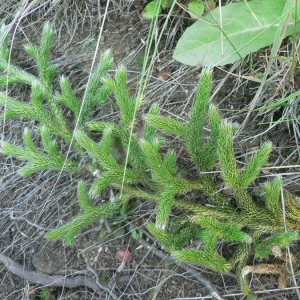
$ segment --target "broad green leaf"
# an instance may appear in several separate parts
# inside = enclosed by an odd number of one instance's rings
[[[163,9],[168,8],[171,6],[174,1],[175,0],[161,0],[161,5]]]
[[[205,7],[205,3],[203,1],[195,0],[191,2],[190,2],[188,6],[188,12],[193,19],[197,19],[203,14]]]
[[[153,1],[149,3],[148,3],[145,8],[141,15],[143,18],[148,19],[153,19],[159,15],[162,9],[160,2],[161,1]]]
[[[174,52],[173,57],[177,60],[185,64],[193,66],[220,66],[233,63],[239,59],[243,58],[247,55],[273,43],[277,34],[278,25],[282,20],[287,21],[285,33],[283,33],[285,37],[292,34],[296,31],[300,31],[300,24],[295,25],[295,14],[293,13],[294,7],[290,10],[286,9],[286,0],[268,0],[260,1],[254,0],[247,2],[232,3],[217,9],[202,17],[185,31],[178,43]],[[299,15],[299,11],[296,15]]]

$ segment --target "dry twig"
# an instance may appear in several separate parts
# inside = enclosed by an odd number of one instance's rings
[[[219,293],[213,284],[204,276],[188,265],[182,262],[179,263],[176,259],[169,256],[167,256],[167,258],[165,253],[161,251],[156,249],[144,240],[140,239],[139,241],[141,245],[152,252],[157,256],[169,262],[177,263],[181,268],[185,269],[188,273],[192,274],[195,278],[205,286],[210,293],[213,298],[219,300],[223,300],[223,296],[222,298]]]
[[[81,286],[85,286],[95,291],[99,296],[103,294],[103,289],[110,295],[112,299],[117,299],[117,296],[105,285],[101,284],[101,287],[97,284],[95,280],[87,276],[79,275],[71,278],[69,277],[64,277],[57,275],[49,275],[32,271],[24,266],[16,262],[10,258],[0,253],[0,260],[6,267],[9,271],[18,276],[32,283],[36,283],[50,287],[52,286],[72,288]]]

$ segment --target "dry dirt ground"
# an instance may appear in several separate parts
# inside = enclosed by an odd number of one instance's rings
[[[73,246],[66,246],[63,241],[50,242],[44,237],[47,232],[71,219],[79,210],[76,198],[77,183],[81,178],[90,184],[93,180],[88,174],[70,175],[65,173],[41,172],[25,178],[17,174],[23,163],[18,160],[1,155],[0,218],[0,252],[22,266],[40,274],[55,276],[63,279],[81,277],[99,287],[97,291],[83,284],[70,288],[63,285],[49,288],[49,299],[209,299],[210,291],[202,284],[200,276],[207,278],[225,299],[244,299],[234,274],[218,274],[200,267],[178,266],[145,232],[140,240],[134,238],[128,223],[142,229],[154,213],[154,207],[142,202],[133,209],[139,212],[139,218],[132,220],[110,220],[111,224],[119,222],[122,231],[99,238],[99,223],[78,235]],[[11,24],[12,62],[35,74],[35,63],[24,53],[23,44],[38,42],[44,22],[49,21],[55,30],[55,43],[52,54],[53,61],[58,67],[59,73],[69,77],[78,97],[83,95],[105,11],[106,1],[23,1],[23,7],[16,1],[0,1],[2,21],[7,16],[6,24]],[[186,120],[201,70],[185,66],[172,59],[172,52],[182,31],[188,23],[185,13],[179,10],[173,17],[159,46],[159,53],[145,95],[146,103],[144,107],[145,112],[153,102],[159,102],[164,114]],[[297,149],[298,131],[297,121],[271,126],[263,123],[291,117],[298,112],[296,98],[293,112],[286,106],[266,113],[256,113],[236,139],[236,152],[242,162],[266,140],[272,140],[274,147],[270,165],[274,169],[266,169],[257,186],[278,172],[283,176],[285,188],[299,194],[299,170],[288,166],[298,163],[299,153]],[[110,1],[97,57],[106,49],[111,49],[114,57],[114,69],[121,64],[125,65],[129,74],[129,81],[133,94],[141,69],[140,62],[144,55],[146,41],[149,30],[149,22],[142,21],[139,14],[147,1]],[[246,108],[253,98],[259,85],[237,75],[251,76],[251,72],[238,63],[221,69],[214,68],[214,102],[219,108],[223,116],[234,122],[242,123],[247,112]],[[29,299],[41,299],[41,286],[15,275],[0,262],[0,299],[6,300]],[[284,61],[276,63],[272,72],[275,87],[265,87],[260,100],[266,103],[296,90],[297,86],[292,82],[286,82],[285,73],[288,64]],[[4,139],[18,145],[22,145],[22,134],[25,127],[34,128],[35,123],[25,119],[14,119],[2,124]],[[253,275],[252,290],[263,292],[277,288],[277,277],[273,275]],[[95,111],[95,119],[115,121],[118,117],[112,98],[109,103]],[[124,247],[130,249],[133,258],[121,272],[116,272],[121,264],[116,259],[117,250]],[[261,299],[297,299],[292,290],[263,293]],[[31,92],[24,86],[15,86],[8,93],[26,102]],[[250,57],[256,70],[264,68],[265,62],[258,54]],[[165,80],[158,75],[169,70],[171,76]],[[174,140],[172,144],[179,153],[181,147]],[[297,243],[292,251],[297,252]],[[156,30],[161,31],[160,23]]]

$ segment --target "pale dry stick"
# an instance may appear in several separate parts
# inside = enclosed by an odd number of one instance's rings
[[[113,299],[117,299],[116,295],[112,293],[109,287],[105,285],[98,282],[87,276],[79,275],[71,278],[63,276],[55,275],[49,275],[32,271],[26,267],[16,262],[7,256],[0,253],[0,262],[2,262],[10,272],[30,282],[40,284],[49,287],[61,287],[72,288],[76,287],[83,286],[87,287],[93,290],[100,296],[103,294],[103,291],[107,292]]]
[[[287,247],[288,257],[290,268],[291,273],[293,281],[295,287],[297,287],[297,283],[295,275],[294,270],[292,259],[292,255],[291,254],[290,249],[291,248]],[[280,190],[281,194],[282,209],[284,228],[285,232],[289,232],[288,231],[286,224],[286,213],[285,208],[284,195],[282,185]],[[298,298],[298,300],[300,300],[300,293],[298,288],[295,288],[296,294]]]
[[[14,216],[14,212],[11,212],[10,215],[10,219],[13,220],[22,220],[29,224],[29,225],[37,228],[43,231],[49,231],[54,229],[44,227],[36,224],[30,221],[26,218],[21,216],[22,217],[16,217]]]
[[[176,259],[169,256],[166,257],[166,254],[159,250],[155,249],[148,243],[145,240],[141,239],[139,241],[142,246],[146,249],[151,251],[152,252],[157,256],[167,261],[178,264],[181,268],[185,269],[188,273],[192,274],[197,280],[203,284],[210,293],[213,299],[214,298],[218,300],[224,300],[224,299],[219,293],[211,282],[205,277],[194,269],[188,265],[182,262],[178,262]]]
[[[82,255],[84,259],[88,269],[89,270],[92,272],[95,277],[95,279],[97,286],[99,286],[103,289],[107,291],[113,299],[117,299],[117,297],[112,291],[109,287],[101,283],[100,283],[99,279],[99,275],[96,271],[90,264],[84,252],[82,252]]]

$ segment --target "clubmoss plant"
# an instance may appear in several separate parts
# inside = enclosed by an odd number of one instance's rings
[[[38,295],[40,299],[45,300],[46,300],[50,299],[51,295],[51,290],[47,287],[44,287],[40,288]]]
[[[136,115],[136,108],[142,105],[141,99],[130,95],[127,85],[126,71],[122,66],[117,70],[114,78],[108,78],[107,72],[112,64],[112,58],[109,52],[104,53],[88,87],[85,100],[80,101],[72,90],[70,80],[64,77],[60,79],[60,92],[53,93],[53,79],[56,71],[50,62],[50,51],[53,35],[51,28],[47,23],[43,30],[40,46],[26,46],[27,52],[36,59],[39,77],[30,74],[16,66],[8,64],[8,51],[5,43],[0,46],[0,67],[6,74],[0,77],[0,85],[22,83],[29,85],[32,91],[30,102],[24,102],[8,97],[4,93],[0,93],[0,104],[8,108],[1,117],[23,117],[36,121],[37,131],[41,138],[41,143],[36,145],[29,130],[25,129],[23,136],[25,145],[21,147],[6,142],[2,144],[3,153],[27,161],[25,167],[21,168],[20,173],[25,176],[42,170],[61,170],[65,172],[90,172],[98,175],[90,188],[82,181],[78,182],[78,203],[82,211],[66,224],[48,233],[47,238],[51,240],[64,239],[70,246],[78,233],[101,218],[107,218],[122,214],[128,203],[138,199],[145,201],[152,201],[157,204],[155,221],[146,225],[149,232],[174,256],[179,260],[195,264],[200,264],[218,272],[227,272],[233,268],[239,275],[251,256],[255,255],[261,259],[273,254],[274,247],[285,248],[297,239],[300,226],[300,206],[295,202],[295,197],[287,192],[283,193],[285,208],[282,207],[281,179],[277,178],[273,181],[267,182],[261,192],[261,202],[257,203],[247,189],[259,175],[261,169],[266,163],[272,148],[271,143],[266,143],[250,159],[243,170],[238,169],[234,153],[233,140],[234,125],[221,118],[215,106],[210,103],[212,72],[207,69],[203,71],[187,123],[159,115],[160,107],[154,103],[146,116],[142,134],[137,130]],[[197,177],[192,179],[182,176],[182,171],[177,164],[175,150],[161,151],[166,140],[156,131],[158,130],[181,137],[190,159],[197,169]],[[94,122],[91,117],[92,108],[105,102],[109,93],[113,93],[120,115],[119,124],[108,122]],[[219,168],[225,185],[234,192],[231,199],[221,192],[213,177],[206,172],[214,168]],[[102,194],[108,186],[118,192],[113,200],[99,205],[93,205],[91,198]],[[71,160],[65,157],[57,140],[62,140],[78,154],[78,159]],[[230,258],[224,256],[217,250],[220,243],[235,244]],[[192,191],[202,195],[202,200],[186,201],[182,196]],[[188,249],[187,245],[191,239],[199,241],[198,249]],[[80,161],[87,157],[92,157],[93,162],[79,167]],[[65,116],[66,107],[74,116],[75,121],[70,120]],[[209,138],[203,135],[204,126],[208,126],[210,130]],[[102,132],[101,138],[93,139],[93,132]],[[71,145],[73,134],[75,139]]]

